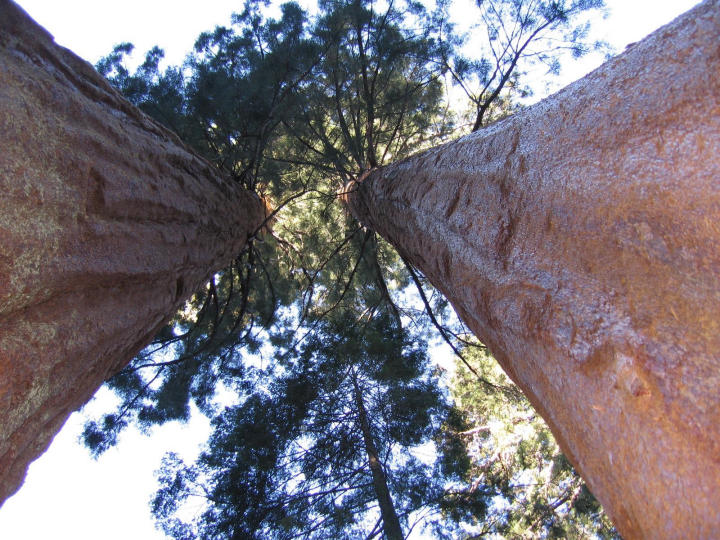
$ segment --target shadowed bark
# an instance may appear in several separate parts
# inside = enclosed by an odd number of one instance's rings
[[[373,172],[349,189],[347,201],[355,217],[384,236],[449,298],[459,315],[486,344],[547,420],[562,447],[626,538],[711,538],[720,536],[720,319],[720,9],[719,0],[704,3],[556,95],[508,119],[462,139]]]
[[[260,199],[221,176],[213,166],[190,151],[176,137],[130,105],[87,63],[58,45],[12,1],[0,0],[0,283],[0,502],[15,491],[21,482],[29,462],[43,452],[71,412],[86,402],[104,380],[123,367],[206,278],[237,255],[265,218]]]

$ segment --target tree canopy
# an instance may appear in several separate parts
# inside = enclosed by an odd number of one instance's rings
[[[231,24],[200,35],[184,66],[160,69],[162,51],[154,47],[133,74],[124,66],[131,44],[121,44],[96,66],[132,103],[175,131],[186,142],[244,186],[262,195],[268,206],[268,221],[229,267],[215,275],[125,369],[107,383],[122,399],[117,409],[87,424],[83,440],[96,455],[117,442],[117,434],[131,422],[144,427],[189,417],[192,402],[212,420],[213,433],[197,463],[184,463],[171,452],[163,462],[151,511],[165,531],[178,538],[271,538],[404,537],[417,526],[442,537],[466,534],[553,534],[609,531],[600,510],[513,385],[494,372],[482,346],[470,340],[444,299],[380,237],[355,222],[337,201],[346,184],[371,169],[402,158],[458,134],[463,115],[448,100],[446,88],[451,80],[462,87],[474,112],[473,128],[514,109],[513,97],[522,86],[524,60],[537,60],[557,72],[560,52],[568,47],[576,56],[589,50],[581,15],[602,5],[601,1],[478,0],[476,17],[487,31],[490,45],[485,54],[470,60],[450,22],[451,5],[442,1],[432,11],[415,1],[375,3],[364,0],[321,0],[312,15],[294,3],[284,3],[273,17],[263,3],[248,2]],[[462,363],[451,393],[429,360],[426,343],[439,340],[448,344]],[[513,425],[515,417],[533,421],[530,438],[506,440],[478,435],[491,420],[489,411]],[[200,496],[204,509],[195,520],[183,520],[183,503]],[[509,470],[491,455],[504,445],[518,458]],[[537,489],[519,492],[518,477],[532,477]]]

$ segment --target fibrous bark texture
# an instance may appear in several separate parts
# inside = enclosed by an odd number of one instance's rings
[[[70,413],[88,400],[101,383],[126,364],[208,276],[238,254],[265,217],[260,200],[220,175],[210,164],[194,154],[173,135],[126,102],[89,64],[54,43],[52,38],[11,1],[0,0],[0,263],[0,502],[18,488],[29,462],[43,451]]]
[[[626,538],[720,538],[720,320],[720,1],[707,1],[554,96],[514,116],[467,137],[373,172],[349,190],[348,202],[355,217],[384,236],[449,298],[461,318],[482,339],[548,422],[561,445]]]

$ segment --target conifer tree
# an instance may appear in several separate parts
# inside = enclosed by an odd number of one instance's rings
[[[168,533],[177,537],[184,530],[194,537],[294,538],[383,537],[400,540],[422,513],[438,510],[447,477],[440,476],[433,464],[416,457],[431,441],[450,409],[428,370],[426,351],[409,341],[409,336],[387,316],[357,313],[346,308],[323,320],[302,347],[258,377],[254,391],[214,420],[215,430],[207,449],[195,464],[184,465],[174,457],[162,478],[162,486],[152,505],[156,517]],[[194,524],[180,523],[177,518],[187,497],[201,493],[208,501],[207,509]]]
[[[434,17],[418,3],[389,3],[381,8],[363,0],[322,1],[312,21],[296,3],[283,4],[279,19],[266,18],[259,4],[251,1],[230,25],[201,35],[184,68],[158,69],[163,52],[154,48],[134,75],[124,68],[123,58],[132,48],[123,43],[97,66],[137,106],[178,132],[182,138],[245,186],[264,195],[269,205],[269,225],[228,268],[217,274],[129,366],[108,383],[122,399],[118,409],[85,426],[85,441],[96,454],[115,442],[118,432],[131,421],[145,427],[189,416],[191,402],[212,419],[213,433],[199,462],[187,465],[170,453],[162,464],[160,490],[153,502],[153,512],[165,531],[178,538],[211,537],[403,537],[417,524],[435,523],[434,532],[454,536],[465,523],[486,514],[488,494],[463,487],[471,461],[465,457],[466,445],[453,442],[447,426],[460,421],[429,367],[423,343],[435,326],[449,343],[462,343],[457,329],[443,324],[444,299],[423,289],[423,280],[389,245],[354,222],[337,202],[338,189],[369,170],[404,157],[447,138],[453,132],[453,119],[443,98],[442,75],[455,57],[454,44],[440,38]],[[190,497],[203,499],[206,508],[197,521],[182,522],[182,504]],[[415,287],[421,294],[422,309],[399,300]],[[216,401],[219,386],[234,396],[232,405]],[[432,457],[419,459],[422,449]]]

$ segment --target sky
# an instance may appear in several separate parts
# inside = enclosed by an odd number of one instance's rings
[[[56,437],[47,453],[31,465],[24,487],[0,508],[0,538],[10,540],[38,540],[48,538],[59,540],[118,540],[122,539],[151,540],[165,538],[154,527],[149,515],[148,502],[155,488],[154,473],[165,451],[174,450],[191,461],[209,432],[209,424],[199,416],[190,426],[174,422],[154,430],[148,437],[131,428],[122,435],[120,444],[95,461],[76,443],[84,422],[82,414],[74,413]],[[229,22],[231,13],[242,10],[242,0],[124,0],[120,2],[107,2],[99,0],[17,0],[20,5],[55,37],[56,41],[92,63],[109,52],[115,44],[128,41],[134,43],[139,56],[156,44],[165,50],[168,63],[179,64],[190,50],[199,33]],[[607,0],[609,16],[593,21],[594,38],[607,40],[619,52],[695,5],[698,0]],[[573,65],[564,65],[561,84],[565,85],[598,66],[602,59],[596,57]],[[113,399],[108,391],[102,391],[88,409]]]

